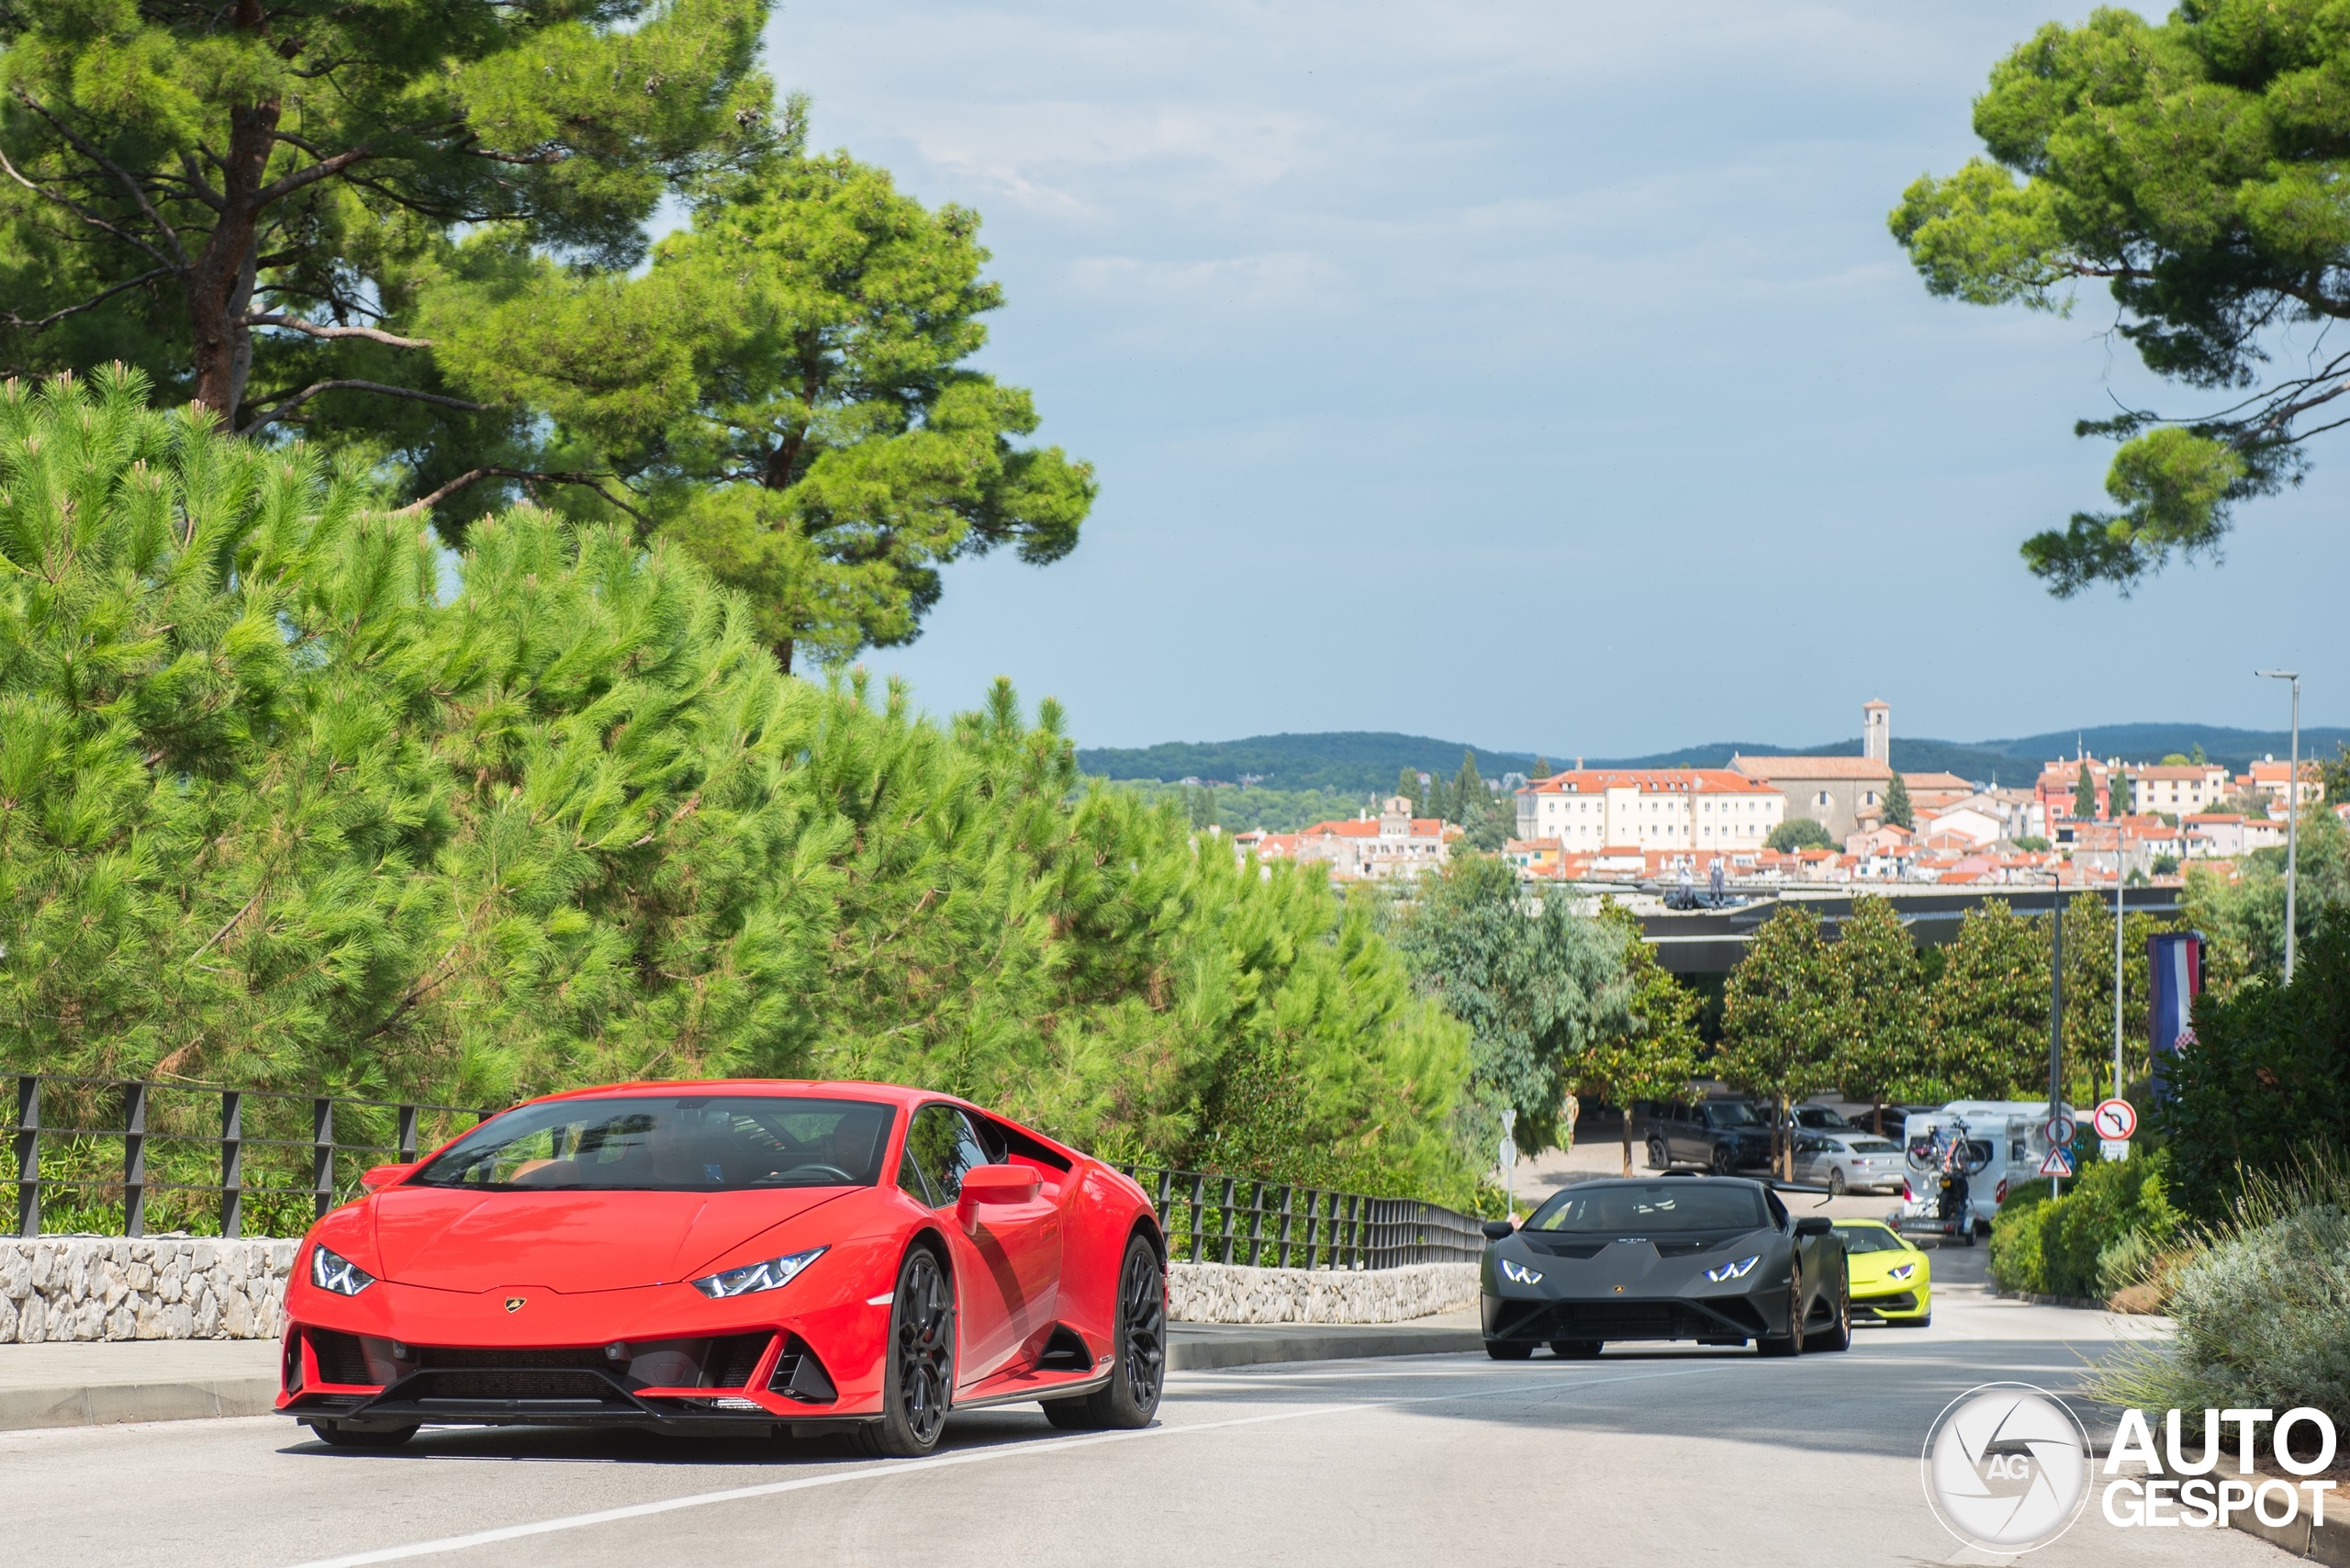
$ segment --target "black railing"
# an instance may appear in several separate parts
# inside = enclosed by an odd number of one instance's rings
[[[1119,1165],[1150,1194],[1166,1231],[1170,1258],[1181,1260],[1304,1269],[1373,1270],[1438,1261],[1476,1261],[1485,1243],[1479,1219],[1425,1201],[1353,1193],[1211,1173]]]
[[[2,1130],[13,1141],[16,1158],[7,1206],[20,1238],[63,1230],[142,1237],[157,1218],[169,1229],[239,1238],[252,1217],[263,1220],[262,1234],[296,1234],[357,1191],[360,1172],[376,1163],[414,1161],[419,1153],[491,1114],[488,1110],[187,1084],[45,1074],[14,1074],[15,1116]]]
[[[484,1109],[174,1083],[47,1074],[13,1074],[16,1117],[0,1128],[16,1148],[13,1181],[0,1180],[20,1238],[63,1231],[140,1237],[159,1229],[240,1238],[259,1219],[262,1234],[294,1235],[359,1191],[359,1174],[375,1163],[406,1162],[493,1113]],[[1175,1260],[1281,1268],[1375,1270],[1431,1261],[1474,1261],[1484,1241],[1477,1218],[1421,1200],[1354,1193],[1224,1174],[1120,1165],[1152,1197]]]

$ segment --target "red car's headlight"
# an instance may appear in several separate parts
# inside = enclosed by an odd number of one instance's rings
[[[777,1289],[789,1282],[826,1250],[827,1247],[821,1247],[722,1271],[691,1281],[693,1287],[711,1298],[725,1298]]]
[[[352,1262],[322,1246],[314,1246],[310,1262],[310,1271],[313,1283],[323,1290],[347,1296],[355,1296],[375,1282],[374,1277]]]

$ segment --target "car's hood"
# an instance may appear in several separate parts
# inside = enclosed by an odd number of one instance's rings
[[[373,1200],[384,1278],[400,1283],[469,1292],[530,1284],[567,1294],[677,1282],[698,1266],[767,1229],[832,1202],[855,1189],[834,1188],[701,1193],[667,1192],[479,1192],[408,1186],[387,1189]]]

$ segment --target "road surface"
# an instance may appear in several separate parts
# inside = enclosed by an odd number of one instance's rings
[[[399,1562],[461,1568],[524,1562],[582,1568],[758,1564],[1184,1565],[1369,1563],[1840,1564],[1989,1562],[1943,1533],[1920,1499],[1918,1453],[1927,1425],[1951,1397],[1983,1381],[2015,1378],[2063,1392],[2128,1322],[1996,1300],[1959,1283],[1940,1295],[1931,1329],[1863,1329],[1852,1352],[1785,1361],[1691,1348],[1506,1364],[1458,1356],[1317,1363],[1175,1375],[1158,1426],[1139,1434],[1058,1435],[1031,1408],[977,1412],[953,1420],[943,1452],[921,1462],[855,1461],[826,1441],[742,1443],[531,1431],[431,1430],[393,1454],[327,1450],[270,1417],[0,1434],[0,1501],[17,1562],[190,1567]],[[2143,1563],[2286,1564],[2284,1554],[2238,1531],[2116,1529],[2097,1518],[2095,1505],[2067,1537],[2030,1559],[2033,1568]],[[1950,1276],[1976,1271],[1980,1251],[1940,1256]]]

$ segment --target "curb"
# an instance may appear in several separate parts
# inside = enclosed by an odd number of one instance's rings
[[[0,1389],[0,1430],[9,1430],[270,1415],[277,1390],[274,1377],[249,1376],[178,1381]]]
[[[2106,1301],[2096,1298],[2058,1295],[2038,1293],[1996,1290],[1992,1293],[1996,1298],[2021,1301],[2028,1304],[2073,1309],[2120,1313]]]
[[[1259,1326],[1176,1324],[1170,1326],[1167,1364],[1169,1371],[1210,1370],[1259,1364],[1482,1351],[1483,1341],[1479,1329],[1462,1327],[1263,1325]]]
[[[2330,1512],[2323,1525],[2313,1524],[2306,1509],[2297,1509],[2294,1518],[2283,1525],[2266,1525],[2249,1513],[2235,1513],[2228,1522],[2232,1529],[2257,1536],[2295,1557],[2338,1568],[2350,1568],[2350,1524],[2338,1512]],[[2335,1502],[2350,1501],[2337,1496]]]
[[[0,1431],[272,1415],[277,1388],[274,1377],[265,1375],[0,1388]],[[1483,1338],[1475,1328],[1410,1326],[1204,1325],[1171,1324],[1167,1364],[1169,1371],[1210,1370],[1259,1364],[1467,1352],[1482,1350]]]

